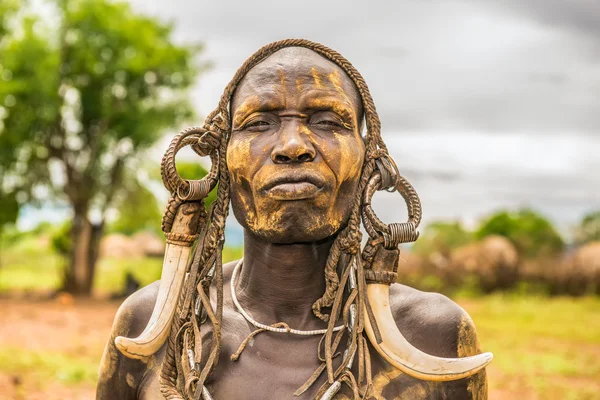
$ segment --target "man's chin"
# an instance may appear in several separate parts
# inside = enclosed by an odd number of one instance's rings
[[[339,226],[325,225],[316,225],[308,226],[308,224],[295,224],[291,225],[285,224],[276,224],[278,225],[268,227],[262,226],[248,226],[248,229],[255,235],[265,241],[271,243],[283,244],[302,243],[308,243],[321,241],[337,233]]]
[[[264,211],[257,214],[252,210],[242,207],[236,207],[240,202],[232,202],[234,215],[240,224],[254,235],[267,242],[284,244],[314,242],[320,241],[336,234],[343,224],[343,220],[325,206],[316,204],[310,201],[292,201],[288,202],[277,202],[277,204],[267,204],[263,203],[257,208]],[[264,210],[273,210],[265,213]]]

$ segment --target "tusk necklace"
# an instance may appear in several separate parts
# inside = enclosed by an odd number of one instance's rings
[[[323,334],[327,333],[327,329],[309,330],[300,330],[289,328],[279,328],[257,322],[243,309],[237,298],[235,287],[237,276],[243,264],[243,257],[236,265],[232,274],[230,283],[232,299],[238,311],[246,320],[257,328],[279,333],[290,333],[305,336]],[[334,327],[333,331],[338,331],[344,328],[343,324],[338,326]]]

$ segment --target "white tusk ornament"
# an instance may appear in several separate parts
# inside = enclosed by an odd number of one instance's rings
[[[372,326],[368,317],[365,318],[365,329],[372,345],[383,358],[393,366],[408,375],[418,379],[430,381],[449,381],[459,379],[473,375],[482,369],[491,362],[493,356],[490,352],[462,358],[445,358],[429,355],[411,345],[398,329],[391,311],[389,300],[389,284],[367,283],[367,294],[375,319],[377,323],[382,341],[378,343]]]
[[[158,351],[167,339],[184,282],[192,244],[197,239],[198,215],[199,207],[205,207],[200,203],[184,203],[178,209],[171,231],[167,235],[167,242],[158,295],[151,317],[144,331],[136,338],[129,338],[119,335],[115,340],[116,347],[126,356],[133,359],[141,359],[150,356]]]

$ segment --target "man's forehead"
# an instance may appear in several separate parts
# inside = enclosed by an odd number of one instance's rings
[[[354,83],[340,67],[312,50],[299,47],[291,47],[279,50],[250,70],[242,80],[233,98],[233,107],[239,105],[239,100],[243,101],[245,97],[263,93],[271,93],[279,87],[286,86],[291,86],[296,92],[301,93],[308,89],[314,89],[337,92],[350,99],[358,109],[362,109],[360,96]]]

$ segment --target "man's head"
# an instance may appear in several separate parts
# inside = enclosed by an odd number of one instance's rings
[[[231,101],[231,136],[227,153],[227,164],[231,177],[231,199],[235,216],[244,227],[266,240],[279,243],[316,241],[335,234],[347,221],[357,194],[357,189],[364,161],[365,148],[361,134],[363,108],[360,95],[354,83],[340,67],[313,51],[299,47],[288,47],[276,52],[254,67],[246,74],[238,86]]]

